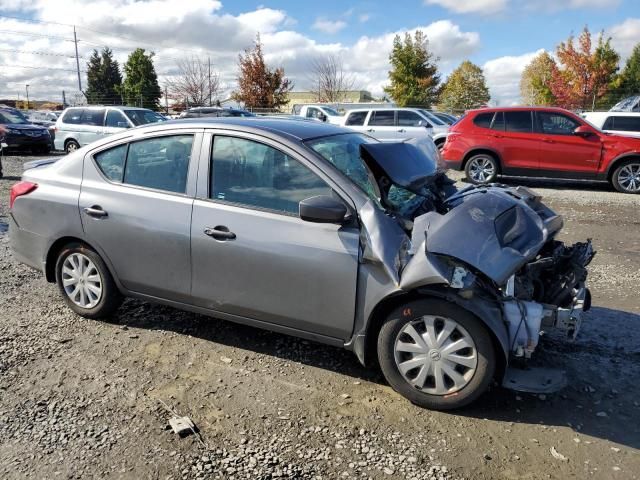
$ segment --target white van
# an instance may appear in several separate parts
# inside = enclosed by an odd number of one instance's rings
[[[111,134],[119,132],[132,127],[164,121],[165,117],[148,109],[134,107],[116,106],[88,106],[84,107],[69,107],[61,114],[56,123],[55,146],[56,150],[63,150],[69,153],[79,148]]]

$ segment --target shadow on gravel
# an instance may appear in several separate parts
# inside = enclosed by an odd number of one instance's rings
[[[569,343],[558,337],[549,336],[539,345],[538,358],[545,366],[555,366],[568,370],[569,386],[556,394],[540,398],[532,395],[520,394],[504,389],[494,389],[468,408],[456,413],[470,417],[497,421],[543,425],[550,427],[569,427],[578,434],[586,435],[635,448],[640,448],[640,425],[637,420],[640,413],[640,388],[637,383],[640,376],[640,315],[606,308],[594,307],[587,315],[580,335],[575,343]]]
[[[586,435],[640,449],[640,426],[636,421],[640,408],[632,402],[640,399],[636,382],[640,375],[640,315],[595,306],[585,319],[581,335],[575,343],[567,343],[561,338],[549,336],[542,341],[536,354],[540,364],[568,369],[569,386],[557,394],[545,396],[544,400],[532,395],[520,394],[501,388],[494,388],[471,406],[451,414],[496,421],[543,425],[550,428],[570,426],[577,434]],[[386,384],[378,369],[362,367],[352,352],[276,333],[134,300],[127,300],[113,322],[137,328],[160,329],[196,337],[207,341],[311,366],[379,384]]]
[[[21,177],[17,176],[2,176],[4,177],[0,177],[0,181],[17,181],[21,180]]]
[[[603,182],[581,181],[556,179],[540,178],[514,177],[500,177],[498,181],[507,185],[513,186],[517,186],[521,185],[533,188],[541,188],[563,190],[603,191],[612,192],[614,191],[610,184]]]

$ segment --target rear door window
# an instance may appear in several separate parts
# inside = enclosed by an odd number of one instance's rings
[[[604,129],[618,131],[627,131],[640,132],[640,116],[615,116],[613,117],[609,117],[607,121],[611,120],[611,126],[605,125]]]
[[[505,111],[505,123],[507,132],[522,133],[531,133],[533,124],[532,121],[532,111]]]
[[[486,113],[481,113],[477,115],[476,116],[473,120],[473,123],[477,126],[483,128],[490,128],[494,116],[494,112],[488,112]]]
[[[361,112],[353,112],[349,113],[347,118],[344,125],[351,126],[363,126],[368,112],[366,110]]]
[[[95,126],[103,126],[103,124],[105,113],[105,109],[85,109],[79,122],[84,125]]]
[[[369,120],[369,126],[395,126],[395,111],[391,110],[383,110],[381,111],[373,111]]]
[[[81,124],[81,118],[83,114],[84,109],[71,109],[66,111],[62,119],[63,123],[72,124]]]
[[[503,131],[505,130],[504,113],[505,112],[496,112],[491,125],[491,129],[496,130]]]

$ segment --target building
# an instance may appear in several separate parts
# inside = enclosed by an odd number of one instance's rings
[[[318,97],[317,92],[309,91],[293,91],[288,93],[288,103],[283,107],[283,111],[290,112],[295,104],[307,104],[318,103]],[[371,95],[370,91],[362,90],[353,90],[349,91],[346,91],[342,100],[338,105],[356,103],[369,103],[378,101]]]

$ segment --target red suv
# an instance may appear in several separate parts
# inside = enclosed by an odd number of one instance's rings
[[[499,174],[519,176],[600,180],[610,182],[618,191],[626,193],[640,193],[640,139],[605,133],[571,112],[557,108],[536,107],[516,107],[512,108],[494,108],[469,111],[465,116],[451,127],[442,154],[448,166],[458,170],[464,169],[468,180],[477,184],[492,183]]]

